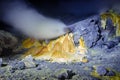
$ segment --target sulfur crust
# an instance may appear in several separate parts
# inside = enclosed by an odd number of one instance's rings
[[[75,62],[81,61],[86,59],[81,59],[83,58],[87,55],[84,54],[87,52],[87,49],[85,45],[84,39],[81,37],[79,40],[79,45],[80,46],[76,47],[73,40],[73,34],[71,33],[64,35],[55,40],[52,40],[47,44],[46,45],[44,41],[42,45],[38,40],[34,40],[30,39],[31,38],[25,40],[24,42],[23,40],[23,45],[22,43],[23,48],[29,48],[27,52],[25,52],[24,57],[30,55],[32,55],[35,59],[39,59],[50,60],[52,62],[66,62],[77,61]],[[86,62],[88,61],[84,61],[82,62]],[[78,51],[79,53],[79,54],[77,53]]]
[[[116,13],[112,12],[109,12],[101,14],[101,24],[104,30],[106,27],[106,22],[109,17],[112,21],[113,23],[113,24],[116,28],[116,35],[114,36],[120,36],[120,15]]]

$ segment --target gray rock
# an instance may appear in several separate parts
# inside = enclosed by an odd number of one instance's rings
[[[77,45],[78,43],[78,41],[81,36],[83,37],[88,48],[89,46],[89,48],[95,46],[100,37],[99,28],[100,24],[99,23],[100,18],[99,20],[99,16],[94,16],[92,17],[91,17],[85,20],[79,22],[72,25],[72,27],[70,27],[72,32],[73,32],[74,36],[73,35],[74,39],[74,41]]]
[[[118,44],[116,42],[112,41],[108,41],[104,43],[103,46],[105,48],[110,49],[116,46]]]
[[[34,60],[34,64],[35,62],[36,66],[40,66],[38,65],[45,63],[47,61],[43,60]]]
[[[36,69],[39,70],[41,70],[42,69],[40,65],[38,65]]]
[[[120,36],[117,36],[119,37],[115,37],[115,38],[111,40],[117,43],[118,45],[120,42]]]
[[[14,72],[14,70],[21,70],[25,69],[25,65],[24,62],[20,61],[18,62],[13,62],[11,65],[11,70],[10,68],[11,72]]]
[[[104,76],[107,72],[107,71],[103,66],[99,66],[96,68],[96,72],[101,76]]]
[[[72,79],[73,80],[101,80],[99,79],[91,76],[87,76],[83,75],[85,76],[81,75],[83,76],[79,75],[74,75]]]
[[[47,68],[50,68],[52,69],[56,67],[53,67],[54,65],[53,63],[48,62],[44,60],[34,60],[35,63],[36,64],[36,68],[37,70],[40,70],[44,68],[48,69]],[[56,65],[55,66],[56,66]]]
[[[72,80],[80,80],[81,76],[77,74],[78,75],[74,75],[72,78]]]
[[[106,76],[115,76],[115,72],[114,72],[110,70],[110,71],[107,72]]]
[[[20,70],[25,69],[25,63],[21,61],[19,61],[16,66],[18,70],[19,69]]]
[[[68,74],[64,72],[65,73],[62,73],[57,76],[57,78],[61,80],[64,79],[68,79]]]
[[[60,69],[62,70],[57,70],[59,71],[55,72],[55,76],[59,79],[61,80],[68,79],[72,79],[73,75],[75,75],[75,74],[72,70],[68,69]]]
[[[15,70],[14,68],[10,68],[9,70],[12,74],[13,72],[14,74]]]
[[[0,75],[4,74],[6,71],[5,69],[0,69]]]
[[[75,75],[75,71],[74,73],[71,69],[67,69],[68,77],[68,79],[70,79]]]
[[[110,32],[109,30],[102,30],[101,34],[101,38],[104,42],[108,41],[108,36]]]
[[[108,37],[112,37],[116,34],[116,30],[114,25],[113,24],[112,20],[109,18],[107,18],[106,25],[106,29],[104,29],[109,31]]]
[[[120,37],[113,38],[113,37],[115,34],[115,30],[113,24],[110,19],[108,19],[106,25],[107,26],[104,30],[101,26],[100,21],[100,17],[96,15],[97,16],[93,16],[89,18],[76,23],[70,26],[71,29],[70,29],[74,35],[73,36],[74,43],[77,45],[79,44],[79,38],[82,36],[84,40],[86,45],[88,48],[97,47],[104,48],[108,48],[108,49],[113,47],[117,45],[120,41]],[[113,39],[110,41],[108,41],[108,39]]]
[[[30,55],[27,56],[23,59],[22,60],[25,64],[26,68],[29,68],[36,67],[36,65],[34,61],[32,56]]]
[[[76,34],[75,33],[73,38],[74,42],[76,45],[80,43],[79,42],[80,35]]]
[[[118,37],[114,37],[116,33],[116,31],[115,27],[114,27],[111,19],[109,17],[106,22],[106,27],[103,31],[103,29],[101,29],[101,38],[103,42],[101,43],[102,47],[102,48],[106,48],[109,49],[114,47],[119,44],[120,40],[120,39],[119,35]]]

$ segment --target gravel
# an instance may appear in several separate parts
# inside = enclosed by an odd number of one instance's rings
[[[56,70],[55,75],[59,80],[72,79],[72,76],[76,74],[71,70],[69,69],[62,69],[57,71]]]
[[[114,72],[110,70],[110,71],[107,72],[106,76],[115,76],[115,72]]]
[[[97,68],[96,66],[96,71],[100,76],[104,76],[107,72],[107,71],[104,67],[100,66],[98,66]]]
[[[38,65],[36,69],[39,70],[41,70],[42,69],[40,65]]]
[[[36,67],[36,63],[35,63],[33,58],[30,54],[29,56],[26,56],[23,60],[22,58],[22,62],[24,62],[26,68],[29,68]]]
[[[106,42],[102,45],[104,45],[104,48],[111,49],[109,48],[114,48],[117,44],[117,43],[113,41],[109,41],[107,42]]]

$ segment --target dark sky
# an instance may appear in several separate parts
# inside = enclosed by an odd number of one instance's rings
[[[72,22],[83,19],[89,16],[91,16],[95,14],[97,14],[104,10],[112,7],[112,5],[116,5],[114,4],[119,3],[119,0],[28,0],[28,2],[29,2],[39,11],[45,15],[48,16],[62,19],[62,21],[63,19],[66,23],[68,19],[69,22]]]
[[[118,0],[24,0],[22,1],[26,1],[27,4],[29,4],[29,3],[36,9],[41,13],[46,16],[53,17],[51,18],[56,18],[64,20],[66,23],[66,21],[71,22],[77,21],[93,15],[96,14],[100,13],[100,11],[110,8],[112,7],[110,6],[117,4],[115,3],[120,3],[120,1]],[[0,0],[1,1],[18,1],[16,0]],[[19,0],[21,1],[23,0],[21,0]]]
[[[64,22],[67,24],[71,24],[83,19],[88,18],[86,17],[92,16],[96,14],[99,14],[101,10],[102,11],[103,11],[109,8],[111,8],[111,6],[116,5],[118,3],[120,3],[120,1],[118,0],[25,0],[28,5],[30,2],[30,6],[34,7],[36,9],[41,13],[46,16],[62,20]],[[1,1],[10,1],[10,0],[0,0]],[[16,0],[12,0],[11,1],[15,1]],[[0,23],[1,25],[1,21]]]

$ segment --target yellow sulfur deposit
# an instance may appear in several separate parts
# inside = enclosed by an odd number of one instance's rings
[[[116,28],[116,36],[120,36],[120,15],[116,13],[112,12],[109,12],[101,14],[101,24],[104,30],[106,27],[106,22],[109,17],[112,21],[113,23],[113,24]]]
[[[86,59],[82,59],[85,58],[86,55],[85,54],[87,51],[87,49],[84,42],[83,38],[81,37],[79,41],[79,45],[77,48],[74,44],[73,38],[73,34],[71,33],[69,34],[65,34],[67,35],[62,36],[55,40],[51,40],[47,45],[45,42],[40,42],[37,40],[31,39],[29,38],[23,41],[22,47],[24,48],[28,48],[28,50],[29,51],[25,52],[24,57],[30,55],[31,55],[36,59],[41,59],[48,60],[54,62],[69,62],[73,61],[80,62],[78,61],[87,62],[87,58],[86,61],[81,61]]]
[[[120,73],[115,71],[116,70],[111,70],[114,71],[116,75],[112,76],[101,76],[94,70],[95,71],[91,72],[91,76],[95,77],[101,80],[120,80]],[[109,68],[108,71],[110,70]]]
[[[79,47],[78,48],[81,54],[82,52],[83,54],[87,52],[87,49],[85,48],[87,48],[84,41],[83,37],[80,37],[79,42]]]

